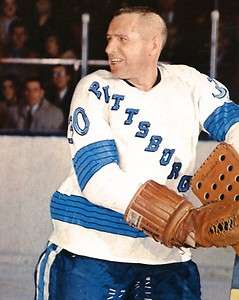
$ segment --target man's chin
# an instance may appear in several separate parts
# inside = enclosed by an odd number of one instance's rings
[[[113,76],[121,79],[126,79],[127,76],[120,70],[115,68],[110,68],[111,72]]]

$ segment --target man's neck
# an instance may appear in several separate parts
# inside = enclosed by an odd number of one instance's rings
[[[147,77],[149,78],[142,77],[142,80],[135,79],[125,80],[128,84],[137,88],[143,91],[147,91],[149,90],[159,83],[161,79],[161,75],[159,69],[157,68],[154,73],[150,74],[151,75]]]

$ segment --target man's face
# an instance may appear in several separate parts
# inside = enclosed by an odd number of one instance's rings
[[[60,47],[59,42],[56,36],[50,36],[46,39],[45,44],[45,49],[47,53],[48,56],[52,57],[56,57],[60,55]]]
[[[40,103],[41,100],[44,94],[44,90],[41,87],[40,83],[37,81],[30,81],[26,83],[25,88],[25,96],[27,104],[31,105],[30,106]]]
[[[131,79],[138,78],[143,72],[146,67],[148,67],[149,48],[147,45],[147,41],[143,34],[141,26],[139,26],[140,20],[140,16],[137,14],[131,13],[129,14],[124,14],[114,17],[109,26],[107,33],[107,39],[108,43],[106,48],[106,52],[108,56],[109,63],[112,74],[122,79]]]
[[[58,90],[62,90],[66,88],[68,86],[69,78],[70,80],[69,76],[66,71],[64,67],[60,66],[53,68],[53,81],[54,85]]]
[[[16,4],[15,0],[4,0],[3,5],[3,12],[4,16],[8,17],[6,18],[11,18],[15,16],[16,14]]]
[[[44,14],[48,14],[50,12],[51,6],[51,2],[48,0],[38,0],[37,2],[36,0],[36,4],[37,10],[40,15]]]
[[[25,28],[21,26],[17,27],[15,27],[12,34],[12,41],[15,48],[20,49],[24,47],[27,40],[27,34]]]
[[[10,80],[5,80],[2,84],[2,88],[4,97],[7,102],[14,102],[16,95],[16,93],[14,85],[12,81]]]

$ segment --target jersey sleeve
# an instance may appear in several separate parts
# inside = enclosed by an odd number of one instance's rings
[[[68,130],[68,139],[70,146],[73,164],[75,172],[81,192],[86,198],[95,204],[109,208],[119,212],[124,213],[127,206],[141,183],[135,180],[121,169],[120,164],[120,156],[117,147],[116,138],[112,132],[108,119],[109,107],[107,102],[101,96],[101,92],[97,90],[97,81],[87,79],[87,77],[79,82],[75,90],[72,101],[70,113],[70,120]]]
[[[198,72],[197,78],[195,78],[197,86],[196,89],[197,99],[199,99],[198,105],[199,111],[199,116],[201,128],[209,134],[212,139],[219,141],[225,141],[227,133],[231,127],[235,124],[239,122],[239,106],[230,100],[229,93],[228,89],[222,84],[218,81],[205,75]]]

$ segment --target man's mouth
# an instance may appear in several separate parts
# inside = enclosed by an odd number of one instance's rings
[[[115,65],[122,62],[124,60],[120,58],[109,58],[109,62],[111,65]]]

